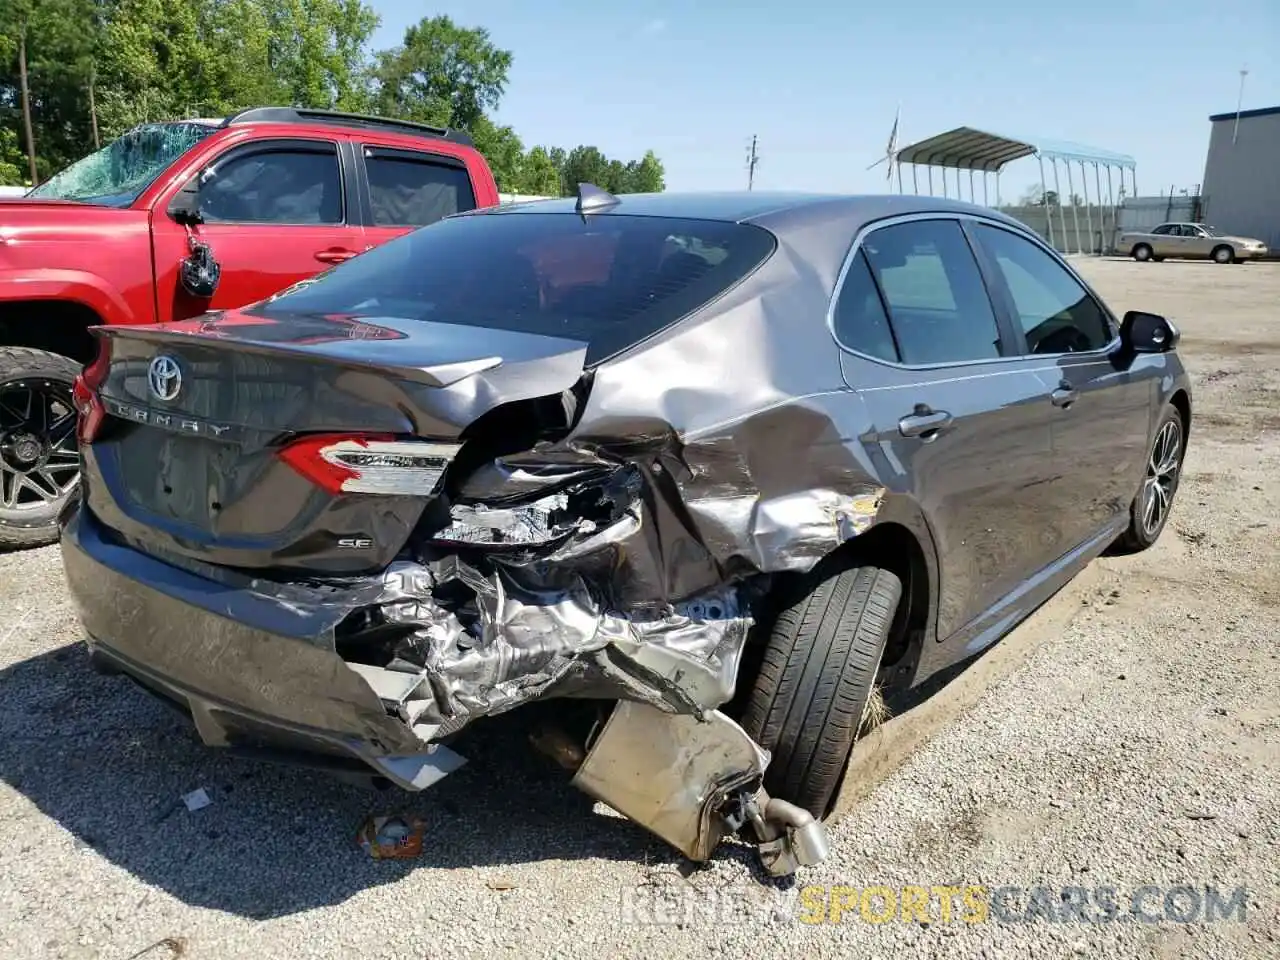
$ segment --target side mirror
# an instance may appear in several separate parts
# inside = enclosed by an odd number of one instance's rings
[[[199,204],[199,193],[202,176],[198,175],[190,180],[174,197],[169,204],[167,211],[170,217],[180,224],[191,226],[203,222]]]
[[[1122,345],[1126,351],[1134,353],[1162,353],[1174,350],[1180,339],[1180,333],[1170,321],[1159,315],[1138,311],[1129,311],[1123,316],[1120,332]]]

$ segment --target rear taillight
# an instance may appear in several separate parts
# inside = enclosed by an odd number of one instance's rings
[[[279,457],[305,478],[330,493],[356,493],[401,496],[424,496],[434,492],[446,468],[456,455],[460,445],[416,440],[397,440],[391,436],[353,435],[319,435],[300,438],[281,449]]]
[[[73,386],[73,403],[77,411],[77,440],[82,444],[93,442],[105,419],[106,411],[97,392],[106,378],[110,363],[111,345],[108,339],[99,339],[97,357],[77,376]]]

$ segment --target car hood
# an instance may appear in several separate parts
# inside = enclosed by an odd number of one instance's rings
[[[148,211],[55,199],[0,198],[0,251],[7,242],[23,241],[23,246],[10,247],[9,254],[18,258],[17,266],[52,267],[63,265],[48,261],[43,254],[36,254],[37,259],[24,263],[21,251],[25,245],[67,240],[74,241],[102,241],[106,236],[115,241],[148,229]],[[103,258],[103,252],[98,250],[98,260]]]

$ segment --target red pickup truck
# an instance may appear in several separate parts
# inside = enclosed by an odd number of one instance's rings
[[[493,174],[467,135],[460,132],[374,117],[266,106],[225,118],[142,125],[76,163],[17,200],[0,200],[0,548],[42,545],[56,540],[58,512],[79,485],[72,382],[94,351],[88,327],[98,324],[144,324],[177,321],[259,300],[387,240],[460,211],[499,202]]]

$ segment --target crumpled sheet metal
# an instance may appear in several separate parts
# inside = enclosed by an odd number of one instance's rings
[[[436,700],[426,711],[433,721],[495,713],[542,696],[601,696],[635,700],[682,714],[706,711],[729,701],[752,617],[739,592],[769,574],[807,571],[848,540],[874,526],[887,496],[858,439],[841,424],[862,402],[845,384],[831,334],[822,321],[839,264],[820,218],[804,230],[782,232],[782,248],[758,272],[691,319],[593,370],[574,425],[563,439],[493,460],[463,479],[454,499],[464,511],[481,502],[490,507],[529,504],[534,498],[627,476],[632,499],[610,524],[574,530],[546,548],[494,561],[491,573],[432,570],[436,580],[467,578],[478,599],[479,618],[469,631],[444,608],[420,610],[420,661]],[[689,615],[680,605],[713,597],[724,609],[718,617]]]
[[[667,712],[702,713],[732,698],[741,652],[752,621],[738,606],[735,590],[723,591],[659,616],[635,617],[609,610],[581,574],[559,571],[544,580],[529,571],[499,566],[486,578],[464,563],[450,562],[429,567],[402,561],[386,571],[386,592],[379,606],[387,620],[415,628],[402,659],[419,668],[423,683],[402,707],[402,717],[416,724],[457,727],[450,722],[497,714],[534,699],[558,695],[628,699],[649,704]],[[431,598],[432,584],[446,587],[459,579],[474,591],[478,620],[469,631],[456,614]]]

